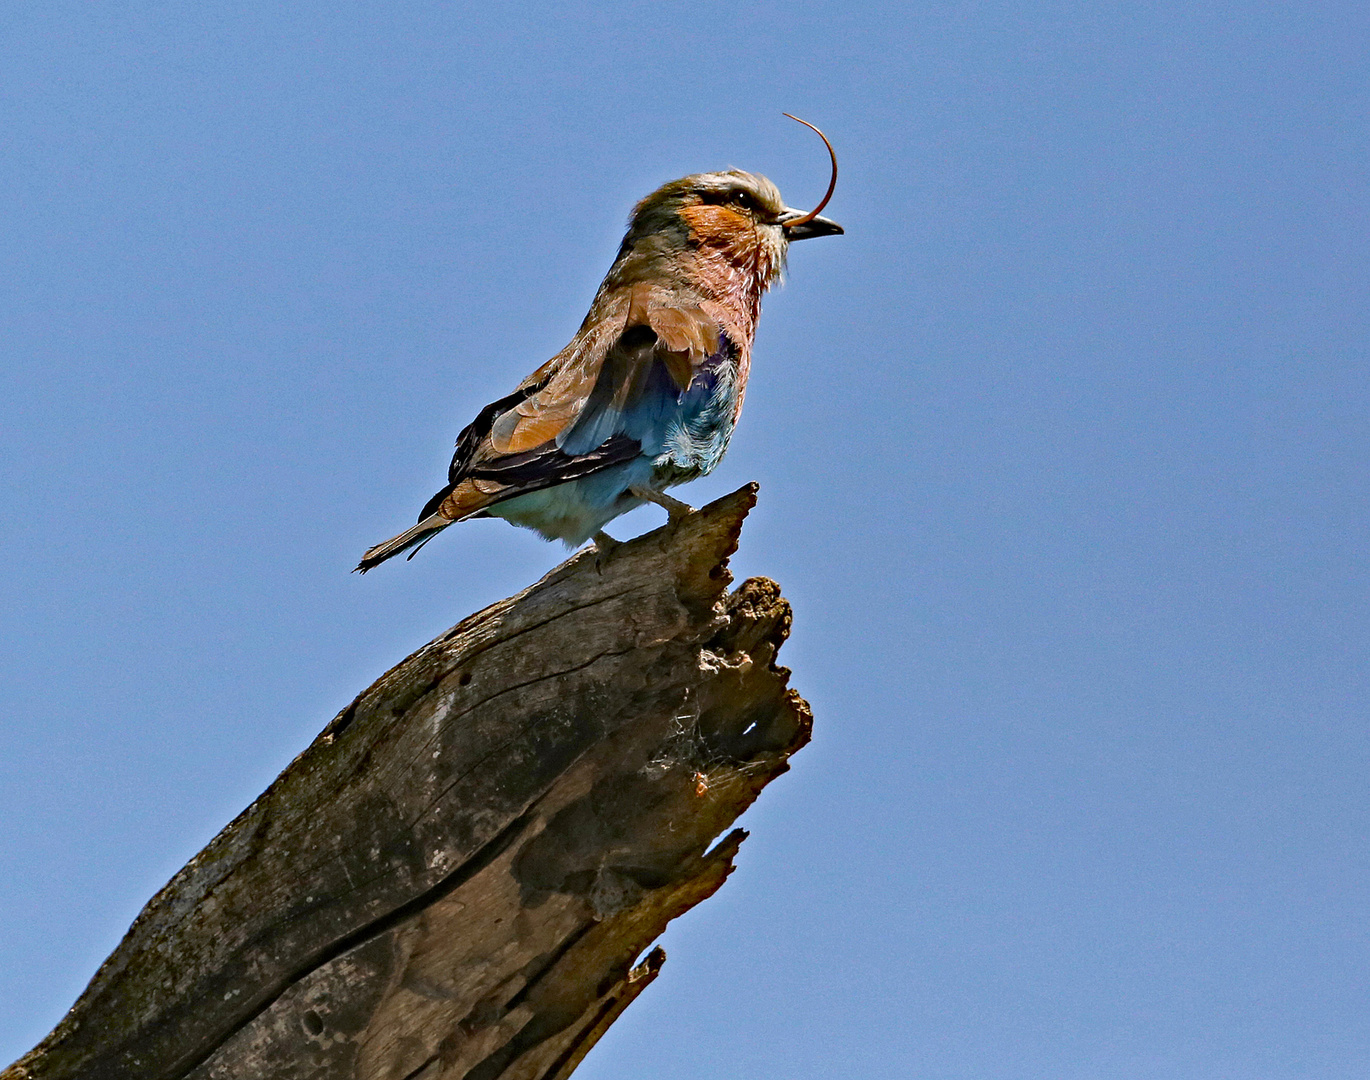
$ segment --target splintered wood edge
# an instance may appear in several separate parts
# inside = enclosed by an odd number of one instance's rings
[[[648,954],[643,963],[635,967],[595,1013],[590,1022],[545,1075],[544,1080],[563,1080],[574,1071],[602,1037],[627,1008],[657,977],[666,959],[666,951],[658,945]]]
[[[310,767],[313,755],[327,753],[360,703],[398,681],[400,676],[435,647],[496,614],[509,611],[548,589],[573,585],[575,577],[606,574],[605,559],[593,550],[579,552],[524,591],[473,615],[396,665],[327,725],[313,744],[293,761],[254,804],[242,813],[152,899],[70,1012],[37,1047],[0,1074],[0,1080],[25,1080],[30,1076],[71,1077],[82,1075],[83,1064],[102,1053],[95,1048],[73,1060],[62,1044],[82,1027],[99,1025],[98,1013],[88,1017],[82,1009],[104,980],[119,979],[136,966],[143,949],[155,946],[155,940],[138,941],[138,932],[150,918],[159,918],[189,898],[179,896],[178,884],[193,884],[181,876],[197,864],[216,861],[238,826],[250,826],[251,813],[293,775]],[[743,522],[756,500],[757,485],[750,484],[685,517],[621,545],[608,554],[609,574],[676,570],[680,601],[715,607],[724,597],[732,578],[725,563],[736,550]],[[603,997],[545,1078],[567,1076],[612,1023],[655,977],[665,956],[658,949]],[[695,893],[660,925],[712,894],[726,880],[741,833],[712,851],[705,862],[719,868],[719,854],[727,865],[718,876],[706,872],[680,885],[681,892]],[[803,731],[784,758],[808,741],[808,709],[796,693],[787,690]],[[701,893],[702,878],[714,878]]]
[[[565,1080],[589,1053],[610,1027],[656,978],[666,960],[666,951],[658,944],[637,964],[593,1003],[579,1023],[573,1025],[563,1047],[546,1070],[538,1073],[538,1080]],[[715,894],[732,874],[740,847],[749,834],[737,827],[699,859],[695,873],[652,898],[648,910],[633,913],[637,919],[655,926],[650,939],[658,938],[669,923]]]

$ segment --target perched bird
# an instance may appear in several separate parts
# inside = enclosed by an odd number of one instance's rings
[[[836,154],[821,131],[800,119],[822,137],[832,160],[831,180],[823,200],[808,214],[786,206],[774,184],[763,176],[736,170],[695,174],[662,186],[637,204],[618,253],[578,332],[567,346],[503,398],[485,407],[459,436],[447,484],[424,507],[415,526],[367,551],[356,569],[363,572],[400,553],[419,546],[454,522],[476,517],[499,517],[575,547],[593,536],[600,547],[615,543],[601,531],[609,520],[648,501],[662,505],[673,518],[691,510],[663,490],[709,473],[722,458],[742,406],[761,295],[782,272],[791,241],[843,233],[841,225],[818,215],[832,196],[837,176]]]

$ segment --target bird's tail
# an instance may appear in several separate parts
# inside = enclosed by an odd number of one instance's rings
[[[420,545],[454,522],[435,511],[422,519],[414,526],[392,538],[367,550],[354,572],[364,573],[388,559],[409,549]]]

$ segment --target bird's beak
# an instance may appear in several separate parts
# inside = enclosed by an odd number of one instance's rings
[[[821,216],[814,217],[806,222],[792,225],[787,223],[806,217],[808,213],[788,207],[776,221],[781,225],[786,239],[792,241],[830,235],[840,235],[844,233],[843,227],[836,222]]]

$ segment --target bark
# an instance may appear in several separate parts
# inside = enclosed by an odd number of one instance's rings
[[[729,596],[727,563],[756,492],[753,485],[608,553],[583,550],[532,587],[464,620],[388,672],[338,715],[278,779],[153,898],[59,1026],[0,1080],[226,1080],[230,1078],[359,1078],[363,1080],[557,1080],[569,1075],[597,1039],[657,974],[665,953],[642,954],[671,920],[716,891],[732,870],[742,830],[710,847],[808,739],[811,715],[773,660],[789,629],[790,609],[771,580],[750,579]]]

